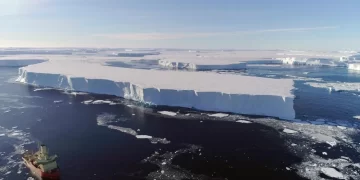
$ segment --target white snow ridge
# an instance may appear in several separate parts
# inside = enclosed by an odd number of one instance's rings
[[[285,119],[294,119],[295,113],[293,106],[294,97],[292,93],[294,81],[287,79],[275,79],[245,76],[230,74],[222,74],[202,72],[167,71],[135,69],[105,66],[96,63],[68,61],[49,61],[20,68],[17,81],[37,86],[50,87],[75,91],[114,95],[149,104],[191,108],[208,111],[223,112],[279,117]]]

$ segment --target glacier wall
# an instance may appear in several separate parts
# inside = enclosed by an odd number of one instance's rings
[[[146,88],[130,82],[117,82],[112,80],[100,79],[94,79],[82,77],[75,77],[67,75],[34,72],[29,71],[25,68],[19,68],[19,76],[17,81],[36,86],[50,87],[78,91],[102,94],[114,95],[128,99],[154,105],[176,106],[180,107],[193,108],[208,111],[229,112],[243,114],[268,116],[277,117],[285,119],[295,119],[295,112],[293,108],[293,103],[294,97],[290,96],[262,95],[240,94],[230,94],[219,92],[199,92],[195,90],[160,89],[155,87]]]

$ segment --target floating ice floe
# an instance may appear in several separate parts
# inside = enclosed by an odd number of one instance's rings
[[[56,104],[61,103],[64,101],[60,100],[59,100],[52,101]]]
[[[360,115],[356,116],[352,116],[356,119],[359,119],[360,121]]]
[[[289,129],[286,128],[282,131],[289,134],[294,134],[299,132],[291,129]]]
[[[315,134],[311,134],[311,136],[312,138],[317,140],[321,142],[324,142],[330,145],[330,146],[334,146],[336,145],[338,141],[334,138],[333,137],[318,133],[313,133]]]
[[[54,88],[36,88],[32,91],[36,91],[34,92],[39,91],[43,91],[50,90],[54,90]]]
[[[169,116],[175,116],[178,114],[176,112],[166,111],[158,111],[158,113]]]
[[[171,142],[165,138],[160,138],[154,137],[147,135],[140,135],[134,130],[130,128],[129,128],[113,125],[110,124],[113,123],[118,122],[117,118],[116,120],[116,115],[111,114],[107,113],[104,113],[97,116],[97,124],[100,126],[104,126],[109,128],[110,129],[116,130],[126,134],[132,135],[138,139],[147,139],[153,144],[161,143],[162,144],[168,144]]]
[[[337,169],[331,168],[321,168],[321,173],[322,173],[327,176],[332,178],[341,179],[345,179],[344,175],[336,170]]]
[[[251,121],[243,120],[238,120],[235,122],[247,124],[253,123]]]
[[[85,100],[87,101],[83,101],[82,103],[87,105],[90,104],[98,104],[96,105],[101,104],[105,104],[114,105],[119,104],[113,101],[107,100]]]
[[[144,135],[136,135],[136,138],[141,139],[149,139],[154,138],[152,136]]]
[[[207,115],[211,117],[215,117],[222,118],[230,116],[228,115],[230,114],[220,113],[217,113],[213,114],[209,114]]]

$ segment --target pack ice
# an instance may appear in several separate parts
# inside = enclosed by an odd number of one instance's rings
[[[94,93],[114,95],[141,102],[156,105],[176,106],[196,109],[208,111],[229,112],[244,114],[260,115],[277,117],[287,119],[292,119],[296,116],[293,107],[293,102],[294,96],[290,93],[293,89],[293,80],[285,79],[274,79],[266,78],[204,72],[162,71],[124,68],[105,66],[95,63],[68,61],[48,61],[43,63],[26,66],[19,69],[19,76],[17,81],[37,86],[49,87]]]

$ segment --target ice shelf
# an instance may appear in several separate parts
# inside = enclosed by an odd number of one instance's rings
[[[50,61],[42,63],[31,65],[25,67],[19,68],[19,76],[17,81],[37,86],[49,87],[94,93],[115,95],[121,97],[155,105],[161,105],[185,107],[208,111],[229,112],[244,114],[272,116],[287,119],[293,119],[295,115],[293,104],[294,97],[291,92],[293,89],[293,80],[285,79],[275,79],[225,74],[218,74],[206,72],[161,71],[123,68],[106,66],[100,64],[74,61]]]

